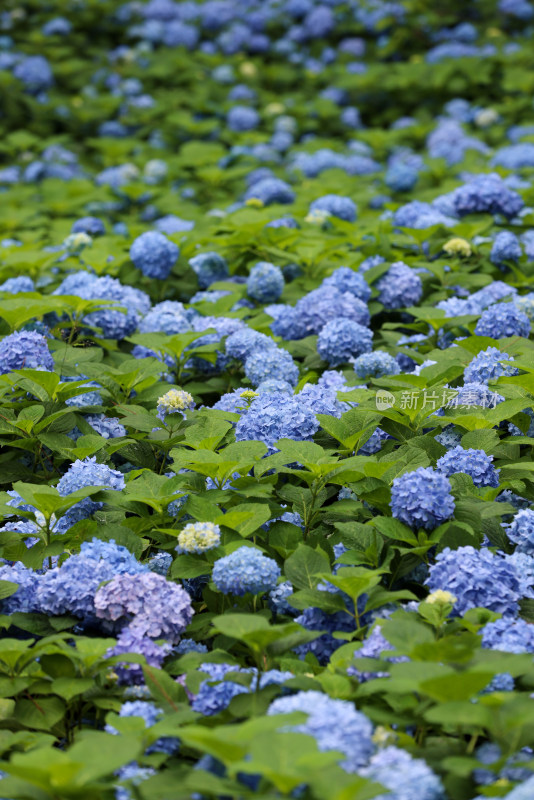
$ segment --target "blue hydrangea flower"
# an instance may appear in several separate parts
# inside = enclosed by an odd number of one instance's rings
[[[498,266],[504,265],[507,262],[511,261],[516,263],[522,255],[521,247],[518,239],[516,235],[509,231],[501,231],[496,236],[493,243],[490,255],[490,259],[492,263]]]
[[[80,233],[85,233],[93,237],[105,234],[105,227],[103,222],[99,218],[92,216],[89,216],[80,218],[74,222],[71,228],[71,234]]]
[[[318,383],[317,384],[307,383],[296,396],[297,399],[307,406],[316,414],[325,414],[339,418],[350,407],[346,404],[337,399],[337,392],[335,388],[330,388]]]
[[[180,251],[177,245],[170,241],[161,233],[157,231],[149,231],[142,234],[135,239],[130,249],[130,256],[134,264],[145,276],[163,280],[168,277],[179,256]]]
[[[15,331],[15,332],[3,338],[0,342],[0,374],[4,375],[14,370],[29,368],[44,371],[54,371],[54,362],[48,347],[47,339],[41,334],[34,331],[22,331]]]
[[[310,213],[317,212],[325,212],[329,215],[334,216],[348,222],[355,222],[357,217],[357,208],[354,202],[348,197],[340,195],[330,194],[322,197],[312,202],[309,209]]]
[[[491,391],[485,383],[479,383],[465,383],[463,387],[458,387],[456,395],[447,402],[447,407],[454,408],[467,408],[475,406],[480,406],[484,408],[493,408],[505,399],[496,392]],[[436,413],[441,413],[439,409]]]
[[[213,568],[212,578],[218,590],[224,594],[232,594],[240,597],[246,593],[258,594],[272,590],[276,585],[281,573],[280,568],[274,560],[264,555],[260,550],[246,546],[241,546],[230,554],[215,561]]]
[[[514,297],[513,301],[515,305],[519,308],[519,310],[526,314],[531,321],[534,320],[534,292],[531,292],[525,295]]]
[[[97,617],[122,626],[129,624],[130,629],[134,629],[145,636],[154,639],[164,638],[172,644],[176,643],[191,621],[193,614],[190,596],[180,585],[169,581],[163,576],[150,571],[135,575],[125,573],[114,576],[111,581],[99,588],[95,595],[94,602]]]
[[[427,530],[432,530],[454,514],[455,505],[451,490],[451,484],[447,477],[435,471],[430,467],[421,467],[414,471],[407,472],[393,480],[391,492],[391,507],[393,516],[408,526],[415,528],[423,527]]]
[[[57,485],[58,492],[62,496],[66,496],[82,488],[90,486],[100,486],[117,491],[121,491],[125,487],[124,476],[118,471],[112,469],[105,464],[97,463],[96,457],[88,457],[83,460],[78,460],[74,462],[60,479]]]
[[[1,601],[1,606],[2,614],[11,614],[19,612],[28,613],[39,611],[40,607],[37,598],[37,591],[40,576],[31,569],[27,568],[20,562],[16,562],[12,564],[0,564],[0,580],[9,581],[18,585],[19,587],[15,593]]]
[[[453,551],[448,547],[436,556],[436,563],[430,566],[429,577],[425,583],[432,592],[440,589],[451,592],[456,599],[454,613],[461,615],[471,608],[483,607],[509,617],[515,617],[519,608],[519,601],[524,595],[524,589],[518,569],[504,558],[486,548],[477,550],[469,545]],[[499,592],[495,591],[495,586],[499,586]]]
[[[510,376],[518,374],[518,370],[513,366],[501,363],[504,361],[514,361],[513,357],[505,353],[494,347],[490,347],[485,350],[478,353],[464,370],[464,381],[467,383],[482,383],[486,384],[497,379],[502,376]]]
[[[187,332],[191,330],[191,320],[197,313],[192,310],[186,310],[182,303],[174,301],[164,301],[157,304],[151,309],[148,312],[139,323],[139,331],[142,333],[161,332],[171,335]]]
[[[513,218],[522,210],[524,203],[520,195],[508,188],[500,176],[493,174],[477,174],[472,180],[455,190],[453,194],[453,202],[456,213],[460,216],[472,213],[481,213],[502,214],[509,219]]]
[[[379,751],[371,757],[370,762],[359,771],[361,775],[387,788],[388,792],[377,795],[375,800],[413,800],[414,787],[417,787],[417,797],[421,800],[445,800],[445,790],[440,779],[422,759],[415,759],[406,751],[397,747],[389,746]]]
[[[241,417],[237,423],[235,433],[236,441],[248,441],[252,440],[263,441],[268,447],[273,447],[276,441],[283,438],[289,438],[297,441],[310,439],[319,428],[319,424],[313,412],[293,397],[281,392],[262,394],[252,402],[249,409]]]
[[[354,630],[354,617],[345,611],[340,611],[333,613],[328,613],[318,607],[309,607],[300,613],[294,620],[307,630],[323,632],[319,636],[310,642],[297,646],[294,650],[300,658],[304,659],[308,653],[312,653],[321,665],[327,665],[332,655],[343,643],[342,639],[334,638],[333,633],[338,632],[349,632]],[[318,588],[324,591],[332,591],[332,584],[320,584]]]
[[[119,712],[119,717],[139,717],[144,721],[146,729],[152,727],[163,714],[163,710],[159,708],[153,703],[140,700],[135,701],[128,701],[123,704]],[[119,735],[118,731],[110,724],[106,724],[104,730],[113,735]]]
[[[107,657],[134,653],[144,657],[148,665],[160,668],[166,656],[170,653],[172,648],[168,643],[158,644],[146,635],[143,630],[132,626],[127,626],[120,631],[115,645],[106,653]],[[144,674],[141,664],[124,662],[120,662],[114,666],[114,670],[118,676],[121,684],[134,685],[144,684]]]
[[[292,395],[293,393],[293,386],[286,380],[279,380],[272,378],[268,378],[260,383],[256,388],[257,393],[281,392]]]
[[[124,286],[116,279],[106,276],[99,278],[84,271],[68,276],[56,290],[53,294],[64,295],[75,295],[87,300],[112,300],[121,310],[108,305],[97,311],[90,313],[82,321],[90,327],[100,328],[104,337],[112,339],[122,339],[134,333],[143,315],[150,311],[150,299],[147,294],[130,286]]]
[[[526,0],[499,0],[498,8],[501,13],[513,16],[523,21],[529,21],[534,15],[534,9],[531,4],[531,3]]]
[[[372,455],[378,452],[382,449],[382,445],[385,440],[393,438],[378,426],[372,434],[360,448],[357,454],[360,455]]]
[[[372,377],[381,377],[387,375],[395,375],[400,372],[400,368],[395,358],[385,351],[377,350],[377,351],[365,353],[357,357],[353,363],[354,371],[359,378],[366,380]]]
[[[188,638],[183,638],[173,650],[176,655],[183,655],[192,652],[204,654],[208,652],[208,648],[203,644],[192,639]]]
[[[438,225],[442,225],[445,227],[453,227],[456,222],[454,218],[443,213],[437,208],[427,203],[420,201],[412,201],[397,209],[393,215],[393,222],[396,227],[400,228],[404,227],[422,230]]]
[[[35,286],[33,280],[28,276],[23,275],[7,279],[4,283],[0,285],[0,291],[12,294],[15,294],[35,291]]]
[[[29,93],[36,95],[48,89],[53,85],[54,81],[52,70],[48,61],[44,56],[37,55],[24,57],[15,67],[13,71],[13,75],[22,82]]]
[[[147,565],[150,570],[160,575],[167,576],[169,570],[172,564],[172,554],[162,551],[158,551],[147,563]],[[168,513],[173,513],[169,510],[168,508]],[[172,503],[168,506],[172,505]]]
[[[380,625],[376,625],[367,636],[360,648],[355,651],[354,658],[364,658],[381,659],[388,663],[400,663],[410,661],[406,656],[385,656],[382,658],[383,653],[394,649],[382,634]],[[362,682],[381,677],[387,677],[389,673],[387,671],[361,672],[357,667],[348,667],[347,674],[355,677]]]
[[[89,406],[98,406],[103,404],[103,399],[98,389],[102,388],[97,382],[88,380],[87,382],[82,384],[78,389],[82,390],[86,387],[96,389],[93,391],[81,391],[81,393],[69,398],[65,400],[66,405],[82,409]],[[71,382],[85,379],[84,376],[68,376],[62,378],[62,382]]]
[[[260,122],[260,117],[258,113],[255,109],[245,106],[235,106],[227,113],[226,120],[229,129],[235,132],[245,132],[257,128]]]
[[[218,410],[241,414],[248,409],[249,403],[245,396],[242,394],[248,391],[245,387],[240,387],[232,392],[224,393],[217,402],[213,406],[213,408]]]
[[[320,357],[332,366],[337,366],[347,362],[353,357],[358,356],[371,350],[373,333],[370,329],[350,319],[341,317],[328,322],[320,331],[317,342],[317,350]]]
[[[493,455],[488,455],[482,450],[470,448],[465,449],[459,445],[450,450],[437,461],[436,469],[448,476],[458,473],[465,473],[471,477],[475,486],[484,487],[484,486],[495,487],[499,486],[499,476],[500,470],[496,470],[492,463],[493,459]]]
[[[60,479],[57,485],[58,492],[61,496],[65,497],[82,488],[93,486],[97,486],[116,491],[121,491],[125,485],[124,476],[120,472],[102,464],[96,462],[96,457],[88,457],[88,458],[74,462]],[[90,497],[86,497],[71,507],[61,519],[61,532],[65,531],[79,520],[87,518],[104,505],[100,502],[95,502]]]
[[[251,382],[255,386],[268,379],[285,380],[293,386],[297,384],[299,376],[298,368],[290,354],[286,350],[274,347],[264,349],[254,349],[247,358],[244,365],[244,369],[246,376]]]
[[[244,362],[253,351],[257,349],[262,349],[265,351],[266,348],[276,347],[274,341],[268,336],[250,328],[245,328],[227,337],[225,347],[227,355],[240,361]]]
[[[216,252],[209,252],[199,254],[190,259],[188,263],[197,276],[199,287],[202,289],[206,289],[213,283],[224,280],[228,277],[229,273],[228,265],[225,259]]]
[[[296,332],[299,335],[283,338],[302,338],[306,336],[319,333],[329,321],[336,320],[341,317],[352,320],[362,326],[368,326],[370,322],[370,315],[366,304],[349,292],[341,292],[333,286],[323,286],[301,297],[294,308]]]
[[[133,786],[139,786],[145,781],[156,774],[156,770],[151,767],[142,767],[134,761],[117,770],[117,779],[122,782],[128,781]],[[115,789],[115,800],[133,800],[133,796],[129,788],[123,786],[117,785]]]
[[[277,585],[274,589],[269,592],[269,606],[274,613],[284,615],[295,616],[298,614],[297,610],[290,606],[287,600],[294,592],[293,586],[288,580]]]
[[[332,286],[342,293],[349,292],[366,304],[371,296],[371,289],[361,274],[354,271],[347,267],[339,267],[328,277],[323,280],[322,286]]]
[[[139,563],[126,548],[115,544],[113,540],[107,542],[96,539],[82,543],[80,553],[65,560],[60,567],[56,567],[40,577],[37,589],[37,603],[41,612],[56,615],[72,614],[87,622],[94,622],[96,618],[94,603],[94,598],[100,584],[120,574],[138,575],[147,571],[147,567]]]
[[[169,214],[162,217],[155,221],[154,226],[158,231],[164,234],[169,235],[191,231],[195,226],[194,221],[185,220],[173,214]]]
[[[482,646],[486,648],[517,654],[526,653],[534,653],[534,626],[522,619],[513,620],[507,619],[500,619],[493,622],[489,623],[481,630],[482,640]]]
[[[287,183],[280,179],[272,177],[267,177],[255,182],[254,182],[246,192],[244,196],[245,201],[252,200],[259,200],[265,207],[275,203],[282,204],[292,204],[295,199],[295,193]]]
[[[527,508],[519,511],[511,522],[506,527],[506,532],[508,537],[516,546],[516,553],[523,553],[534,557],[534,511]]]
[[[85,419],[99,435],[106,439],[112,439],[126,436],[127,434],[126,428],[115,418],[108,418],[103,414],[98,415],[88,415]]]
[[[247,288],[247,294],[259,303],[269,303],[276,302],[280,297],[283,291],[285,283],[283,275],[280,268],[268,262],[258,262],[251,270],[246,284]]]
[[[387,273],[377,281],[376,287],[380,293],[378,299],[383,304],[386,309],[391,310],[415,305],[421,300],[422,294],[422,285],[420,277],[417,273],[402,262],[395,262],[391,266]]]
[[[530,334],[530,319],[512,303],[500,303],[488,307],[482,314],[475,327],[475,334],[481,336],[485,336],[497,339],[513,336],[519,336],[528,338]]]
[[[385,175],[385,182],[387,187],[393,191],[398,192],[408,192],[412,190],[417,182],[418,178],[418,171],[408,164],[399,161],[390,166]]]
[[[318,691],[301,691],[294,695],[276,699],[269,707],[267,712],[268,716],[289,714],[298,711],[308,714],[308,718],[305,723],[291,726],[290,731],[311,735],[316,740],[319,751],[326,752],[330,750],[340,751],[344,755],[340,765],[348,773],[356,773],[367,763],[374,749],[372,741],[372,724],[366,716],[357,710],[352,702],[334,699]]]

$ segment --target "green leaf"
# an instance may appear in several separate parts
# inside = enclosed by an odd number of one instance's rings
[[[320,548],[314,549],[301,543],[296,550],[286,561],[284,567],[285,576],[296,588],[303,589],[313,589],[319,581],[318,575],[328,570],[330,565],[327,555]]]

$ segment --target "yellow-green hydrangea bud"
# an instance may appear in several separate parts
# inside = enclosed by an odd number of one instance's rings
[[[157,415],[163,422],[167,414],[178,413],[182,413],[188,409],[192,409],[195,405],[192,395],[183,390],[172,389],[158,399],[157,410]]]
[[[218,546],[220,542],[220,529],[218,525],[210,522],[198,522],[194,523],[188,523],[178,536],[178,544],[175,551],[179,553],[202,553],[212,549]]]
[[[457,598],[451,593],[449,591],[438,589],[432,593],[426,598],[425,602],[433,605],[440,605],[453,604],[456,602]]]
[[[454,237],[444,244],[443,249],[447,254],[452,256],[469,257],[472,253],[472,249],[470,243],[465,239],[458,237]]]

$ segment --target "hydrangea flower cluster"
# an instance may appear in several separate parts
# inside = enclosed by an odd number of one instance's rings
[[[353,703],[330,698],[326,695],[316,691],[302,691],[292,696],[279,698],[269,705],[267,715],[283,715],[298,711],[308,714],[307,722],[297,725],[291,726],[290,730],[312,736],[316,741],[320,751],[336,750],[343,754],[343,759],[340,763],[344,770],[350,773],[356,773],[367,763],[374,749],[372,741],[372,724],[364,714],[356,710]],[[283,719],[280,724],[283,730]]]
[[[220,530],[219,526],[209,522],[188,523],[178,536],[178,544],[176,548],[176,552],[181,553],[202,553],[218,546],[220,542]]]
[[[48,371],[54,371],[54,361],[49,349],[47,339],[41,334],[34,331],[16,331],[0,340],[0,374],[3,375],[15,370],[27,368]]]
[[[147,277],[163,280],[167,278],[178,258],[180,252],[178,247],[161,233],[157,231],[150,231],[142,234],[134,241],[130,249],[130,256],[135,266]]]
[[[490,347],[475,356],[470,363],[464,370],[464,379],[465,383],[488,383],[494,381],[503,376],[509,376],[518,374],[518,370],[511,365],[501,363],[504,361],[514,361],[513,357],[495,347]]]
[[[355,204],[350,198],[343,196],[331,194],[332,195],[326,195],[312,202],[310,206],[310,213],[319,212],[325,213],[329,216],[333,216],[338,218],[347,222],[355,222],[357,217],[357,209]]]
[[[458,473],[465,473],[471,477],[475,486],[484,487],[484,486],[495,487],[499,486],[499,474],[500,470],[496,470],[492,463],[493,459],[493,455],[488,455],[482,450],[471,448],[464,448],[461,446],[456,446],[450,450],[437,461],[436,469],[448,476]]]
[[[296,440],[307,440],[318,430],[319,424],[315,415],[312,410],[284,392],[277,391],[262,394],[253,401],[237,423],[235,431],[236,441],[247,441],[254,440],[263,441],[268,447],[273,447],[276,441],[283,438],[290,438]]]
[[[43,613],[59,615],[68,614],[78,617],[87,623],[96,621],[96,614],[94,601],[96,593],[100,584],[122,574],[128,574],[131,580],[135,580],[133,576],[147,572],[147,567],[139,563],[126,548],[115,544],[113,540],[106,542],[95,538],[90,542],[83,542],[79,554],[70,556],[61,565],[50,570],[39,578],[36,596],[38,608]]]
[[[431,591],[442,589],[449,591],[457,598],[454,608],[454,613],[461,615],[471,608],[484,607],[508,617],[516,616],[519,606],[519,601],[525,594],[525,588],[522,584],[521,576],[516,567],[511,562],[487,549],[476,550],[471,546],[463,546],[454,551],[447,547],[437,555],[435,564],[431,565],[429,575],[426,584]],[[499,593],[494,591],[495,584],[499,586]]]
[[[514,336],[528,337],[530,333],[530,321],[526,314],[519,310],[514,303],[508,303],[504,304],[495,304],[483,311],[481,316],[475,327],[475,334],[479,336],[485,336],[496,339]]]
[[[444,800],[446,795],[442,782],[439,778],[422,759],[415,759],[406,751],[397,747],[390,746],[381,750],[371,757],[370,762],[359,771],[361,775],[387,788],[387,793],[376,795],[376,800],[412,800],[414,786],[417,786],[417,793],[420,800]]]
[[[285,283],[283,274],[280,268],[268,262],[259,262],[251,268],[247,281],[247,292],[248,296],[260,303],[272,303],[277,301],[280,297],[283,291]]]
[[[373,334],[371,330],[356,322],[351,319],[342,317],[329,321],[319,332],[317,343],[317,350],[322,359],[332,366],[338,366],[349,361],[353,357],[369,352],[372,348],[372,340]]]
[[[191,394],[183,390],[172,389],[158,399],[157,408],[157,415],[163,422],[168,414],[180,413],[183,415],[184,411],[193,409],[196,404]]]
[[[400,372],[400,368],[395,358],[384,351],[378,350],[373,352],[365,353],[357,357],[353,362],[354,371],[359,378],[366,380],[375,377],[382,377],[386,375],[395,375]]]
[[[412,472],[407,472],[393,480],[391,495],[391,507],[393,516],[408,526],[415,528],[422,527],[426,530],[432,530],[454,514],[455,505],[451,490],[451,484],[447,477],[429,467],[421,467]]]
[[[241,546],[230,554],[217,560],[213,567],[212,579],[218,590],[224,594],[232,594],[238,596],[248,593],[255,594],[271,591],[275,587],[281,572],[279,567],[273,559],[266,556],[258,549],[245,546]]]
[[[376,287],[379,291],[379,299],[386,309],[391,310],[415,305],[421,300],[422,294],[422,283],[418,274],[413,270],[402,262],[395,262],[391,266],[387,273],[377,282]]]
[[[521,509],[506,527],[506,532],[508,537],[516,546],[516,552],[525,554],[530,556],[534,556],[534,511],[527,509]]]
[[[255,387],[267,380],[284,380],[292,386],[297,384],[299,376],[299,370],[293,359],[288,351],[281,348],[271,347],[266,349],[255,348],[248,356],[244,364],[244,371],[246,376]]]
[[[127,625],[151,639],[163,638],[172,643],[177,643],[181,635],[191,621],[193,614],[190,597],[182,587],[168,581],[161,575],[147,570],[135,576],[128,573],[119,574],[99,589],[94,598],[94,603],[97,617],[117,624],[121,627]]]
[[[216,252],[207,252],[195,256],[189,260],[189,265],[196,275],[201,289],[207,289],[212,283],[225,280],[229,274],[228,265],[225,259]]]

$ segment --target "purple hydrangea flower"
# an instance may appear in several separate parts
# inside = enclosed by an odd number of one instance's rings
[[[171,643],[177,643],[181,635],[191,621],[193,614],[190,597],[184,589],[159,574],[148,571],[135,576],[127,574],[117,575],[108,583],[100,588],[95,596],[94,603],[97,617],[122,625],[129,623],[129,627],[152,639],[164,638]]]

